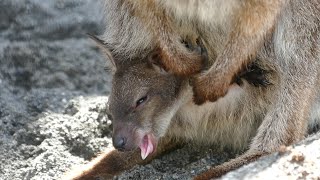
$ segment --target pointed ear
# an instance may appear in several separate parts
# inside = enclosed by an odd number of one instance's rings
[[[169,74],[168,70],[165,69],[164,65],[163,65],[161,60],[160,51],[156,50],[156,51],[150,53],[147,58],[149,64],[151,68],[152,68],[156,71],[161,74]]]
[[[107,59],[109,59],[113,67],[111,68],[116,69],[116,64],[112,55],[110,46],[104,41],[97,36],[89,33],[86,34],[96,43],[96,44],[103,52],[107,57]]]

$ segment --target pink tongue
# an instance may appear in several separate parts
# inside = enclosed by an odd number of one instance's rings
[[[154,146],[152,142],[151,138],[149,134],[148,134],[144,136],[142,141],[140,145],[139,146],[141,150],[141,157],[143,160],[150,154],[154,151]]]

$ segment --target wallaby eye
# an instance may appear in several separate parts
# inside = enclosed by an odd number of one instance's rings
[[[136,107],[140,106],[142,104],[146,101],[148,97],[146,96],[143,97],[136,101]]]

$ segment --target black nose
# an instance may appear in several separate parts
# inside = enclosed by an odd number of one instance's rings
[[[117,137],[118,136],[114,137],[113,142],[114,147],[119,150],[121,151],[125,150],[126,140],[126,138],[124,137],[119,136]]]

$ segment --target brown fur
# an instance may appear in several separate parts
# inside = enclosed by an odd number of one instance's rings
[[[180,76],[189,76],[196,73],[200,72],[202,67],[202,61],[201,57],[197,54],[191,53],[181,46],[181,41],[173,23],[174,20],[167,14],[171,13],[165,10],[158,7],[159,5],[156,1],[152,0],[141,0],[139,1],[131,0],[127,2],[133,7],[133,13],[132,15],[141,19],[141,21],[147,22],[148,29],[152,29],[151,30],[153,34],[156,39],[156,46],[159,47],[161,59],[163,64],[165,68]]]
[[[206,172],[195,177],[194,180],[205,180],[219,177],[225,174],[231,170],[234,170],[243,165],[247,164],[256,160],[262,156],[267,154],[268,153],[260,152],[248,152],[244,154],[221,165],[216,166]]]
[[[276,19],[286,0],[259,1],[255,0],[246,0],[238,3],[232,12],[226,12],[229,17],[224,20],[232,24],[230,27],[232,29],[226,37],[226,43],[222,52],[218,56],[211,68],[205,73],[201,75],[194,80],[194,93],[196,103],[201,104],[208,100],[215,101],[219,98],[225,95],[235,76],[243,67],[249,64],[256,53],[263,43],[265,38],[271,31],[274,26]],[[169,11],[157,7],[157,2],[148,0],[143,1],[130,1],[134,11],[133,15],[148,23],[146,25],[153,33],[157,40],[156,46],[161,50],[161,59],[165,68],[177,75],[189,76],[199,72],[201,69],[201,59],[199,56],[186,52],[185,48],[181,47],[179,40],[179,31],[176,30],[176,25],[172,24],[179,18],[175,18],[175,10]],[[191,0],[191,2],[198,2],[199,7],[203,8],[199,1]],[[186,21],[191,24],[192,22],[181,18],[181,21]],[[208,19],[205,23],[210,23],[210,19]]]
[[[196,78],[193,87],[195,100],[196,104],[201,104],[208,100],[211,101],[215,101],[226,94],[234,76],[255,57],[257,51],[263,43],[265,38],[270,32],[282,7],[283,1],[279,0],[269,1],[259,1],[251,0],[243,2],[245,3],[233,16],[233,20],[234,25],[231,31],[226,44],[221,54],[219,54],[212,67],[205,73]]]
[[[108,25],[102,40],[98,41],[106,54],[112,54],[113,70],[113,84],[110,99],[110,111],[113,117],[114,137],[121,136],[126,137],[126,142],[121,155],[105,154],[91,167],[77,177],[81,179],[88,174],[96,176],[118,173],[143,161],[134,159],[127,164],[118,166],[114,170],[109,166],[122,163],[130,154],[131,150],[136,150],[144,135],[151,134],[157,142],[167,139],[178,139],[182,142],[193,142],[210,145],[214,144],[239,150],[249,149],[244,155],[216,167],[199,177],[209,178],[218,176],[253,160],[262,155],[276,151],[283,145],[289,145],[302,139],[308,130],[320,125],[320,91],[320,2],[315,0],[261,1],[240,1],[228,0],[220,1],[202,0],[169,1],[155,0],[109,0],[106,4]],[[265,73],[261,75],[269,81],[265,86],[255,86],[250,76],[242,76],[234,78],[236,74],[253,61]],[[203,56],[202,52],[186,48],[183,41],[193,41],[198,37],[202,40],[208,56]],[[197,67],[202,67],[204,57],[208,57],[207,72],[196,74],[196,78],[190,75],[199,71]],[[201,59],[195,61],[194,72],[187,72],[188,67],[196,57]],[[159,142],[157,152],[166,147]],[[154,153],[145,162],[155,157],[158,153]],[[144,99],[142,105],[137,105],[140,99]],[[235,85],[234,79],[241,83]],[[173,68],[182,68],[181,72]]]

